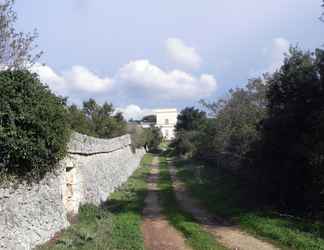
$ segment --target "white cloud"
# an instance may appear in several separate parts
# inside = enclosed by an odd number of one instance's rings
[[[38,74],[42,82],[46,84],[50,87],[50,89],[57,93],[62,94],[66,91],[67,86],[66,86],[64,78],[57,74],[53,69],[48,66],[39,64],[38,63],[34,65],[33,65],[31,69],[34,72]]]
[[[185,44],[181,39],[177,38],[170,38],[166,40],[166,49],[167,53],[171,60],[178,64],[183,65],[189,68],[195,69],[199,68],[202,62],[202,60],[200,56],[197,52],[195,48],[190,47]]]
[[[118,112],[122,112],[126,120],[132,119],[136,120],[140,120],[142,118],[147,115],[153,114],[154,113],[152,110],[148,109],[143,109],[136,105],[132,104],[130,105],[129,105],[124,108],[117,108],[116,111]]]
[[[121,67],[113,78],[105,77],[101,77],[82,66],[74,66],[68,70],[58,73],[49,66],[37,64],[32,67],[32,71],[38,73],[42,81],[46,84],[57,94],[70,97],[69,99],[73,102],[79,103],[83,100],[91,97],[103,100],[109,96],[109,100],[130,100],[133,98],[137,100],[145,98],[146,100],[173,101],[193,99],[197,100],[211,95],[217,89],[217,83],[213,75],[203,74],[199,76],[195,76],[180,70],[165,71],[157,66],[152,64],[147,60],[135,60]]]
[[[36,64],[30,69],[39,75],[41,80],[45,83],[55,92],[62,95],[67,95],[73,91],[91,93],[99,93],[111,89],[113,84],[113,80],[107,77],[102,78],[97,75],[86,68],[82,66],[74,66],[69,70],[65,71],[61,74],[57,73],[50,67],[46,65]]]
[[[112,86],[113,81],[109,78],[108,77],[102,78],[90,71],[86,68],[82,66],[73,66],[72,69],[63,73],[63,76],[67,84],[68,83],[69,84],[75,89],[88,92],[98,92],[105,91],[111,88]]]
[[[157,97],[165,99],[188,99],[193,98],[197,99],[211,95],[217,86],[217,82],[213,76],[208,74],[203,74],[197,78],[189,74],[179,70],[175,70],[167,72],[152,64],[147,60],[135,60],[137,61],[132,61],[122,67],[119,72],[118,77],[121,80],[130,87],[134,87],[141,91],[147,92],[154,97]]]
[[[253,69],[250,72],[250,77],[258,77],[265,73],[273,73],[277,70],[282,66],[284,61],[285,55],[289,53],[290,44],[289,41],[284,38],[276,38],[272,40],[271,46],[267,47],[265,47],[261,50],[261,54],[265,59],[267,61],[266,65],[263,69],[259,70]]]
[[[269,64],[268,72],[274,72],[282,66],[284,60],[285,54],[287,54],[289,51],[290,44],[289,41],[283,38],[274,38],[272,42],[272,47],[270,53],[270,66]]]

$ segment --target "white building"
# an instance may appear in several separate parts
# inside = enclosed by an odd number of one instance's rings
[[[158,110],[154,110],[154,112],[156,116],[156,127],[158,127],[160,128],[164,138],[168,140],[172,140],[175,136],[175,126],[177,122],[177,110],[175,109],[156,109]]]

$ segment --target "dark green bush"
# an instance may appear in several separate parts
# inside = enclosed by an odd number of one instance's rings
[[[20,71],[4,71],[0,72],[0,168],[2,174],[21,177],[38,178],[54,168],[57,162],[64,157],[69,136],[69,128],[66,114],[65,99],[55,96],[49,89],[49,88],[41,83],[37,75],[26,71]]]

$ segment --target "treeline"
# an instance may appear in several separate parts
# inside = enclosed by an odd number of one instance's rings
[[[227,97],[213,103],[202,102],[205,111],[192,108],[185,108],[179,115],[176,130],[176,138],[172,144],[177,153],[207,162],[211,166],[228,171],[241,176],[245,180],[251,191],[251,195],[255,195],[260,204],[277,208],[294,213],[301,213],[313,216],[323,215],[324,207],[324,51],[318,48],[314,53],[301,51],[297,48],[291,48],[290,53],[286,56],[283,66],[273,74],[268,74],[261,78],[253,79],[243,88],[237,88],[229,91]]]

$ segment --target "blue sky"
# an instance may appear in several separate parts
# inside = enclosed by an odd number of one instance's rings
[[[276,0],[268,1],[260,0],[230,1],[226,0],[176,1],[166,0],[154,1],[140,0],[136,1],[78,0],[58,0],[54,1],[34,0],[23,1],[17,0],[16,7],[18,14],[17,29],[27,32],[37,28],[39,34],[38,45],[45,53],[39,62],[47,65],[36,64],[33,68],[47,84],[58,94],[69,96],[70,102],[79,103],[90,97],[96,98],[99,102],[108,101],[125,111],[127,116],[137,117],[152,108],[175,107],[179,109],[189,105],[197,105],[198,99],[214,100],[224,95],[228,89],[245,84],[250,77],[259,75],[263,72],[275,70],[281,64],[283,56],[290,44],[312,50],[324,43],[324,24],[319,21],[321,0]]]

